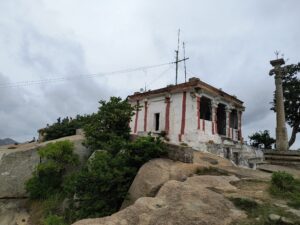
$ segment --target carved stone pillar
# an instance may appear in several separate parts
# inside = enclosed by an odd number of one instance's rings
[[[226,136],[230,138],[231,137],[230,126],[230,114],[232,110],[230,106],[226,106],[226,110],[225,108],[226,114]]]
[[[283,91],[282,84],[283,68],[280,66],[286,63],[283,59],[277,59],[270,62],[273,67],[274,65],[274,69],[271,70],[269,74],[271,75],[275,74],[275,82],[276,88],[275,92],[276,106],[276,123],[277,121],[276,128],[276,149],[280,151],[287,151],[289,147],[288,142],[286,125],[285,124],[285,113],[284,108]]]
[[[212,108],[212,134],[216,134],[218,133],[217,128],[217,113],[218,103],[216,101],[212,101],[212,106],[211,104]]]

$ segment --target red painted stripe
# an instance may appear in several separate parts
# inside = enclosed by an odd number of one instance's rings
[[[138,119],[139,111],[138,107],[139,105],[139,101],[137,101],[137,107],[135,121],[134,129],[134,133],[137,133],[137,129]]]
[[[166,116],[165,125],[165,130],[168,135],[169,132],[169,128],[170,128],[169,124],[171,123],[169,123],[170,117],[170,99],[168,96],[165,101],[166,103],[166,107],[165,118]]]
[[[148,107],[147,101],[145,101],[144,112],[144,132],[148,131],[147,130],[147,121]]]
[[[230,114],[231,113],[227,112],[228,116],[228,136],[230,139]]]
[[[183,92],[182,105],[182,112],[181,125],[181,129],[179,137],[179,141],[181,141],[181,137],[184,133],[185,129],[185,125],[186,109],[186,92]]]
[[[216,134],[218,134],[218,130],[217,123],[218,123],[217,118],[217,111],[216,109],[215,116],[215,130]]]
[[[197,125],[198,123],[197,129],[200,129],[200,100],[201,100],[199,96],[197,96]]]
[[[242,128],[241,130],[242,124],[242,113],[240,110],[240,119],[239,117],[240,121],[240,122],[239,126],[240,124],[239,129],[239,140],[242,140]]]
[[[216,108],[212,107],[212,134],[216,133],[215,132],[215,121],[214,123],[215,117],[215,109]]]

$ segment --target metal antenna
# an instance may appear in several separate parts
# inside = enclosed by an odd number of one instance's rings
[[[186,82],[186,60],[185,60],[184,61],[184,66],[185,80],[185,84]],[[183,42],[183,58],[185,59],[185,47],[185,42]]]
[[[277,50],[274,52],[276,56],[276,59],[278,59],[278,57],[280,53],[281,52]]]
[[[175,59],[176,67],[176,74],[175,81],[175,85],[177,85],[178,73],[178,66],[179,52],[180,37],[180,28],[178,31],[178,47],[176,51],[175,49],[176,57],[176,61]]]

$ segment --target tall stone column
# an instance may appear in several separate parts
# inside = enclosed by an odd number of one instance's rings
[[[230,106],[226,106],[226,110],[225,108],[226,114],[226,136],[230,138],[230,118],[231,108]]]
[[[216,134],[218,133],[217,128],[217,113],[218,103],[216,101],[212,101],[211,108],[212,106],[212,134]]]
[[[285,64],[285,61],[282,59],[278,59],[270,61],[271,64],[274,68],[270,71],[269,75],[271,75],[275,74],[275,84],[276,88],[275,92],[276,108],[276,150],[281,151],[287,151],[289,147],[288,145],[287,130],[285,124],[285,113],[284,108],[283,91],[282,84],[283,68],[280,66]]]

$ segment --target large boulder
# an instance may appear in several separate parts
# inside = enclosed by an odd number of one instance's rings
[[[201,165],[183,163],[177,161],[177,162],[167,159],[153,159],[148,162],[141,167],[132,184],[128,192],[128,197],[123,203],[121,209],[122,209],[134,203],[138,198],[143,197],[154,197],[162,186],[165,183],[170,180],[174,180],[183,181],[188,177],[195,173],[195,172]]]
[[[160,189],[155,197],[144,197],[140,198],[132,205],[108,217],[93,219],[87,219],[76,222],[74,225],[183,225],[226,225],[238,219],[246,217],[242,211],[237,210],[229,200],[221,194],[212,190],[219,189],[226,191],[234,191],[236,188],[229,183],[239,179],[234,176],[206,176],[195,176],[187,178],[187,180],[183,182],[172,180],[166,182]]]
[[[22,198],[27,196],[24,183],[31,177],[33,172],[36,167],[40,162],[40,158],[38,154],[38,149],[43,146],[50,142],[45,142],[43,143],[34,143],[22,144],[14,146],[1,146],[0,149],[0,198]],[[80,135],[75,135],[73,136],[67,137],[51,141],[52,142],[63,140],[71,140],[74,144],[74,152],[79,155],[80,162],[83,164],[85,160],[89,157],[90,153],[82,144],[84,137]]]

